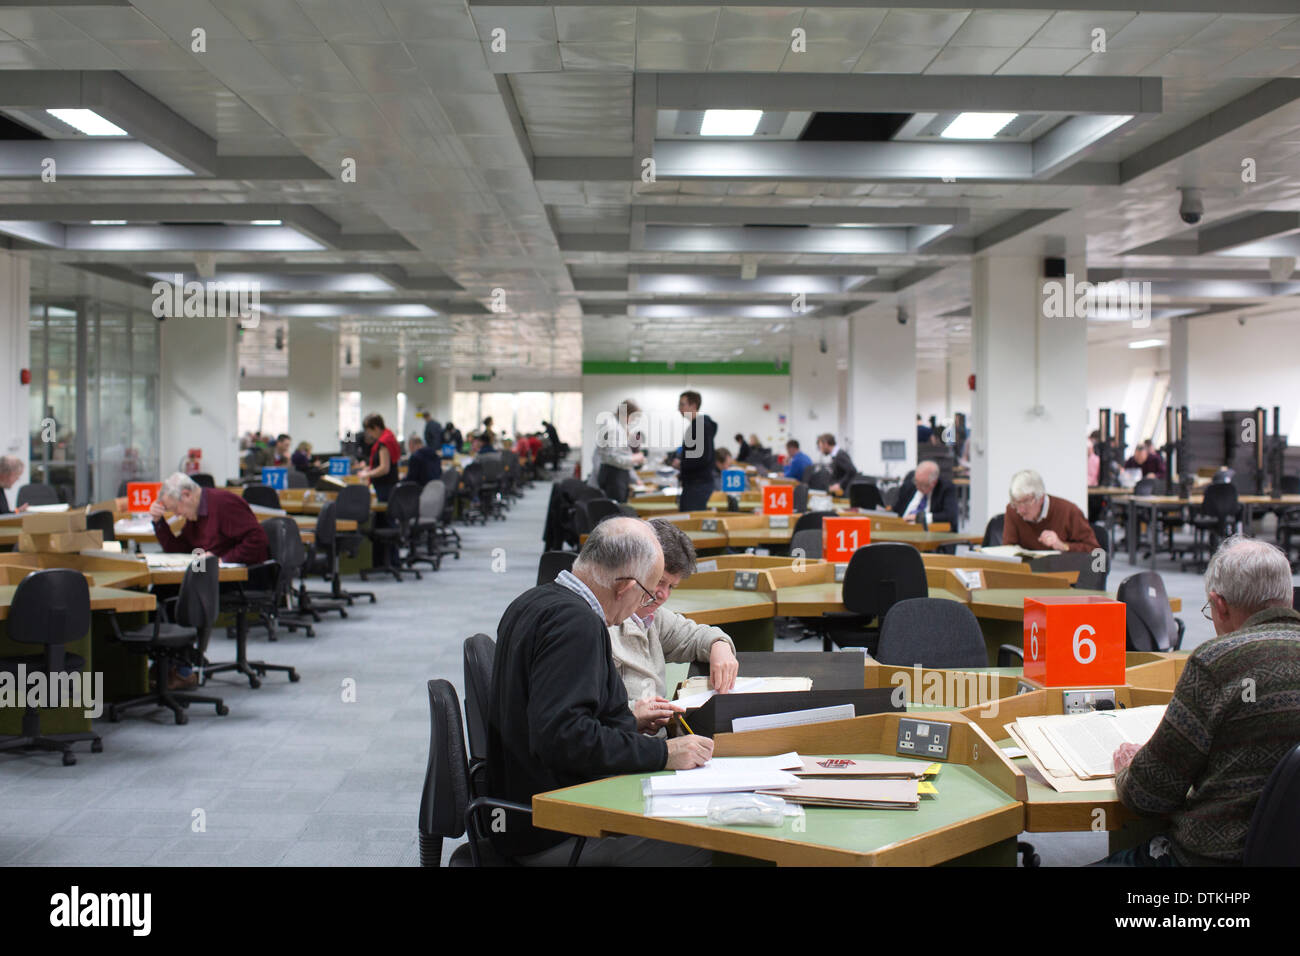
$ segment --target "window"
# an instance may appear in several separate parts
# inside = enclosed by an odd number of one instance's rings
[[[359,391],[344,391],[339,394],[339,436],[341,440],[348,435],[356,436],[360,434],[362,421],[360,406],[361,395]]]
[[[264,435],[273,437],[288,432],[288,390],[266,390],[264,391],[239,391],[238,396],[238,429],[241,437],[251,432],[259,432]]]

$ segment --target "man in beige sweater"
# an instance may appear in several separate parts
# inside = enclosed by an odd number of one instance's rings
[[[661,544],[664,556],[664,571],[654,591],[655,601],[609,629],[615,666],[626,687],[630,707],[637,718],[637,729],[644,733],[657,733],[681,709],[666,699],[665,662],[709,662],[711,686],[720,692],[731,691],[738,673],[738,663],[731,638],[719,628],[698,624],[662,606],[674,588],[694,572],[696,561],[693,544],[684,532],[666,520],[656,519],[649,522]]]

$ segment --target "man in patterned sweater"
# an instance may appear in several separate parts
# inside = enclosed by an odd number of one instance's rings
[[[1168,815],[1169,833],[1153,838],[1148,844],[1112,855],[1106,862],[1118,865],[1240,865],[1253,811],[1271,771],[1300,740],[1300,615],[1292,609],[1292,582],[1289,562],[1279,549],[1265,542],[1234,535],[1225,541],[1212,558],[1204,578],[1208,602],[1202,612],[1213,621],[1217,637],[1199,646],[1189,659],[1161,723],[1145,746],[1121,745],[1114,757],[1117,791],[1125,806],[1143,815]]]

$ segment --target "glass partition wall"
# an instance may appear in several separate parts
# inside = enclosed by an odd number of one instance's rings
[[[124,481],[158,479],[162,470],[158,457],[159,322],[148,310],[85,297],[65,300],[33,300],[30,323],[32,378],[30,394],[31,480],[55,485],[61,500],[79,503],[115,497]]]

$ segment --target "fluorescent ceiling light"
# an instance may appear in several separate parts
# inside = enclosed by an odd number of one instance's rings
[[[91,220],[90,225],[123,225],[127,224],[127,220]]]
[[[736,348],[732,350],[732,355],[738,355],[743,354],[745,348]]]
[[[87,109],[64,109],[49,109],[45,111],[67,125],[86,135],[93,136],[128,136],[127,132],[113,123],[91,110]]]
[[[282,220],[278,219],[269,219],[267,220],[254,220],[250,221],[250,225],[261,226],[278,226],[282,225]]]
[[[1017,117],[1017,113],[997,113],[963,112],[941,132],[941,137],[946,138],[971,139],[990,139]]]
[[[1128,347],[1131,349],[1145,349],[1161,347],[1167,343],[1160,339],[1144,339],[1135,341],[1129,343]]]
[[[700,129],[700,136],[752,136],[756,130],[762,117],[762,110],[706,110]]]

